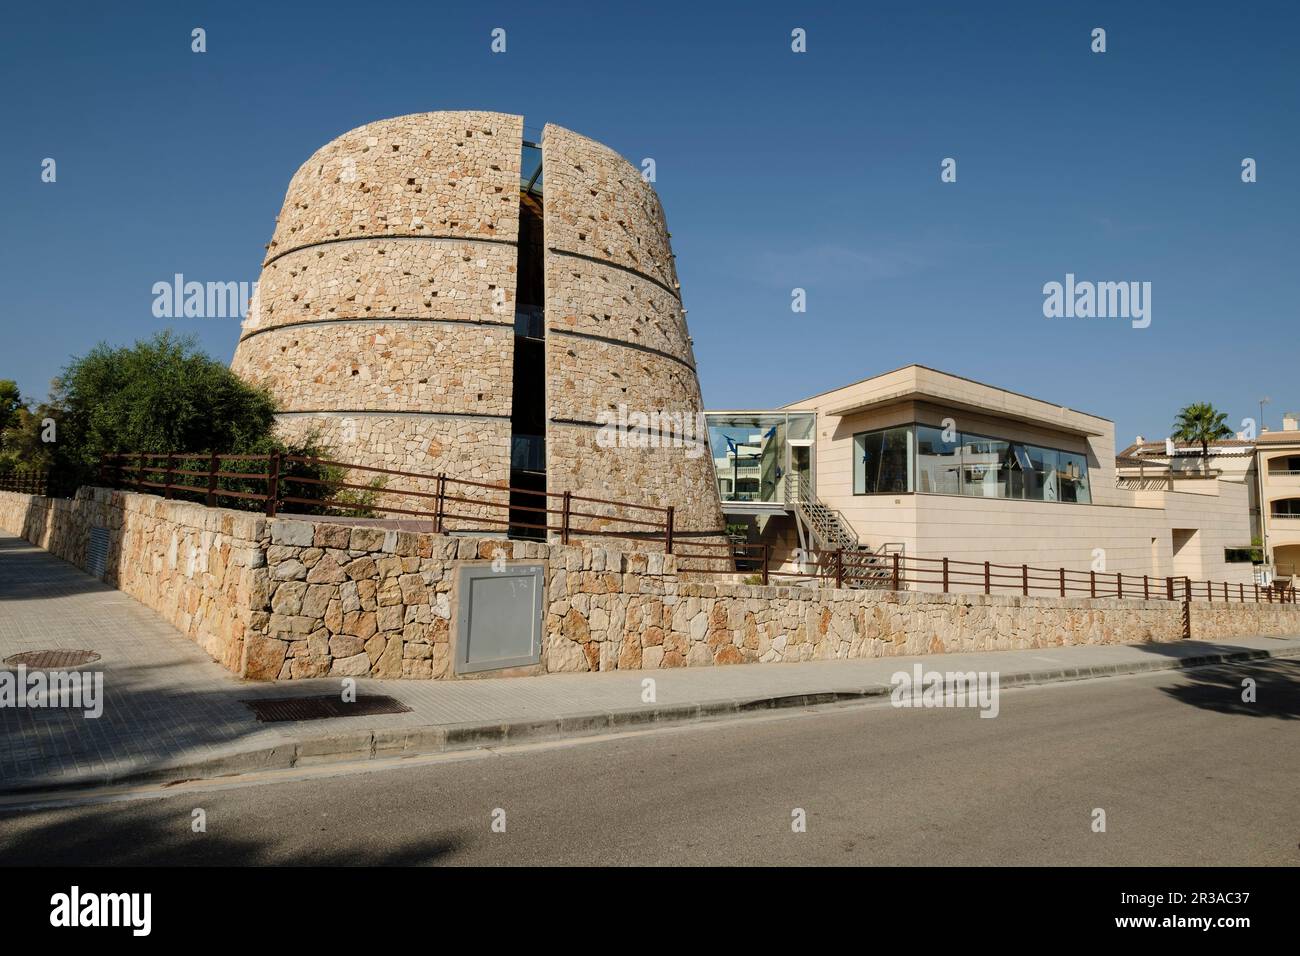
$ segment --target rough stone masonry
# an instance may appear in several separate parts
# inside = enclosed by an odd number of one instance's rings
[[[450,680],[456,640],[456,568],[497,559],[544,564],[546,576],[545,635],[540,665],[507,674],[780,662],[1149,641],[1173,641],[1182,637],[1181,604],[1165,601],[937,594],[691,582],[677,576],[674,556],[585,546],[446,536],[305,520],[277,519],[128,492],[84,488],[70,501],[0,491],[0,525],[84,569],[91,526],[109,529],[106,581],[157,611],[234,673],[252,679],[291,679],[326,675]],[[1300,633],[1300,607],[1192,602],[1193,637]]]

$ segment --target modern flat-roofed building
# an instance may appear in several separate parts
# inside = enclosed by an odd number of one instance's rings
[[[1169,576],[1247,584],[1252,581],[1251,564],[1227,561],[1228,552],[1250,544],[1249,498],[1245,482],[1206,481],[1148,488],[1128,487],[1118,479],[1112,421],[922,366],[911,365],[771,410],[710,412],[707,417],[722,506],[730,527],[752,542],[767,543],[788,569],[794,567],[803,551],[845,548],[1004,564]]]

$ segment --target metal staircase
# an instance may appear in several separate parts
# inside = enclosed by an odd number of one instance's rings
[[[851,554],[852,571],[845,577],[844,586],[856,588],[890,588],[893,578],[893,554],[903,554],[903,544],[890,542],[873,549],[860,542],[856,533],[837,509],[830,508],[816,498],[804,475],[786,474],[786,499],[807,534],[810,550],[826,553],[838,551]]]
[[[858,561],[857,578],[846,580],[847,587],[891,589],[893,583],[894,563],[893,554],[904,554],[904,545],[901,543],[887,542],[873,550],[861,549]]]
[[[828,507],[815,497],[804,474],[787,473],[786,478],[786,502],[792,506],[797,518],[804,526],[810,537],[811,550],[826,551],[843,550],[856,552],[859,548],[858,537],[839,511]]]

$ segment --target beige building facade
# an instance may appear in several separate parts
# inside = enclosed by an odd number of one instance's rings
[[[1256,438],[1243,435],[1210,443],[1204,450],[1199,443],[1173,440],[1146,441],[1141,438],[1118,454],[1117,463],[1120,487],[1129,489],[1199,491],[1206,481],[1240,484],[1247,490],[1250,516],[1250,546],[1237,548],[1233,557],[1237,562],[1253,558],[1261,584],[1277,579],[1291,580],[1300,566],[1300,413],[1285,413],[1280,432],[1264,428]]]
[[[1294,581],[1300,566],[1300,414],[1290,413],[1284,417],[1282,431],[1262,431],[1256,443],[1256,468],[1263,521],[1263,547],[1265,560],[1278,578]]]
[[[914,364],[785,406],[778,413],[799,417],[811,433],[810,454],[775,453],[780,477],[764,500],[737,500],[727,492],[729,445],[716,440],[721,434],[747,431],[728,424],[765,413],[709,413],[714,462],[729,523],[751,541],[768,543],[793,568],[799,549],[849,547],[914,556],[1086,572],[1090,570],[1246,584],[1252,581],[1251,565],[1227,562],[1227,550],[1250,545],[1249,497],[1244,482],[1210,481],[1149,488],[1124,487],[1117,474],[1113,423],[1103,418]],[[766,433],[750,428],[751,443]]]

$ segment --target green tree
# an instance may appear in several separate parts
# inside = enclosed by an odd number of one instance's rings
[[[0,380],[0,433],[7,431],[16,424],[19,411],[26,408],[26,402],[22,399],[17,384],[12,380]]]
[[[274,404],[269,394],[246,383],[225,366],[199,351],[193,338],[163,332],[134,346],[114,348],[102,343],[83,356],[73,358],[55,383],[51,401],[60,411],[55,456],[57,465],[79,484],[92,480],[103,453],[122,451],[168,452],[249,451],[268,442],[274,420]]]
[[[10,426],[0,434],[0,471],[23,469],[47,471],[54,462],[54,443],[57,439],[61,409],[47,403],[42,403],[33,411],[24,405],[18,408]]]
[[[1201,457],[1208,460],[1208,447],[1211,442],[1233,437],[1234,433],[1226,424],[1226,413],[1220,412],[1210,403],[1193,403],[1180,410],[1173,426],[1173,436],[1176,440],[1201,444]]]
[[[265,472],[267,455],[274,453],[306,458],[331,458],[316,434],[290,445],[273,435],[275,405],[269,394],[234,375],[226,366],[199,351],[193,339],[165,332],[126,348],[100,344],[82,357],[74,357],[52,385],[50,400],[31,411],[16,392],[0,380],[0,410],[13,407],[9,427],[0,432],[0,471],[30,469],[51,472],[57,493],[70,494],[80,485],[97,483],[101,456],[113,452],[174,453],[173,467],[182,472],[207,470],[210,452],[223,455],[222,471],[259,475]],[[281,473],[281,496],[335,502],[329,505],[297,500],[290,509],[298,513],[369,515],[385,483],[382,479],[352,478],[348,469],[301,461],[284,461]],[[258,501],[220,492],[264,493],[267,482],[261,477],[219,479],[215,503],[225,508],[260,508]],[[137,472],[129,462],[118,473],[128,488]],[[202,483],[192,475],[178,478],[177,484]],[[365,488],[342,487],[365,482]],[[161,480],[156,472],[145,480]]]

